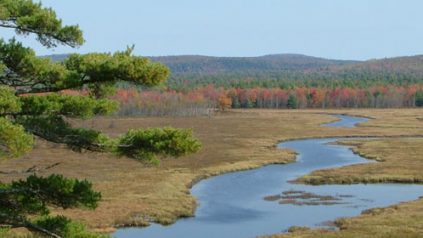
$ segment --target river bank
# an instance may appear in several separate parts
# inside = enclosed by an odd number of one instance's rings
[[[405,201],[415,200],[423,194],[423,190],[421,186],[391,184],[377,185],[342,185],[310,186],[299,184],[294,184],[289,182],[299,176],[318,169],[368,163],[368,161],[355,154],[347,147],[333,144],[337,139],[310,139],[290,141],[281,143],[280,147],[295,150],[298,154],[298,160],[294,163],[283,165],[273,165],[254,170],[232,173],[218,176],[202,181],[194,186],[190,193],[200,201],[194,217],[180,220],[170,226],[165,227],[156,225],[146,228],[121,229],[113,235],[118,238],[152,237],[159,238],[175,237],[236,238],[242,238],[255,237],[259,235],[277,233],[288,229],[292,226],[298,226],[321,227],[323,223],[334,220],[339,217],[359,215],[363,210],[375,207],[383,207]]]
[[[401,183],[407,181],[413,181],[412,176],[420,176],[421,173],[415,172],[422,170],[423,138],[409,138],[391,139],[380,139],[373,141],[351,141],[342,143],[353,146],[353,150],[362,155],[367,156],[371,159],[377,159],[382,162],[367,164],[368,166],[359,165],[321,171],[317,171],[311,174],[311,177],[319,177],[320,183],[336,182],[340,183],[344,182],[348,176],[354,179],[349,181],[360,182],[376,181],[374,182],[386,181],[399,181]],[[388,237],[397,238],[415,238],[422,237],[423,233],[423,199],[421,198],[414,201],[406,202],[383,208],[371,209],[363,212],[360,216],[349,218],[345,218],[337,219],[334,223],[339,229],[339,231],[330,231],[318,229],[313,230],[307,229],[298,229],[291,233],[267,236],[264,238],[350,238],[354,237],[367,238],[384,238]],[[385,194],[385,196],[390,196],[393,194]],[[419,182],[418,178],[414,182]],[[354,169],[354,176],[352,173]]]
[[[195,200],[189,193],[189,187],[200,178],[227,172],[257,167],[271,163],[285,163],[294,160],[294,154],[286,150],[277,150],[274,146],[277,141],[315,137],[352,136],[410,136],[423,135],[422,121],[418,119],[422,113],[422,110],[407,109],[409,110],[334,110],[330,111],[312,110],[297,111],[293,110],[237,110],[222,114],[212,118],[118,118],[114,119],[98,118],[93,121],[75,123],[103,130],[112,136],[117,135],[130,128],[172,125],[176,127],[193,128],[195,135],[203,141],[204,149],[198,154],[176,160],[166,159],[158,168],[123,158],[119,159],[112,156],[93,153],[74,153],[55,145],[39,142],[38,148],[25,158],[13,161],[7,161],[2,164],[2,171],[23,170],[34,164],[49,165],[60,161],[60,165],[49,170],[42,171],[38,174],[62,173],[67,176],[83,178],[93,181],[96,189],[102,191],[104,199],[96,211],[73,210],[69,211],[57,211],[87,223],[94,229],[108,230],[117,226],[144,225],[152,221],[167,224],[174,222],[178,217],[191,216],[196,206]],[[341,129],[323,128],[320,124],[335,120],[332,116],[320,113],[340,113],[370,117],[374,119],[356,128]],[[23,173],[10,176],[4,176],[6,180],[25,176]]]
[[[253,237],[264,234],[274,233],[285,230],[292,226],[315,226],[338,217],[359,215],[362,210],[370,208],[390,205],[404,201],[414,200],[423,194],[422,187],[418,186],[386,184],[387,185],[309,186],[288,182],[298,177],[320,169],[337,168],[349,165],[365,164],[371,162],[350,151],[348,147],[337,145],[339,140],[345,140],[345,138],[307,139],[290,141],[279,144],[278,148],[287,148],[298,153],[296,163],[281,166],[275,165],[249,171],[239,172],[218,176],[202,181],[194,186],[191,192],[198,200],[200,205],[196,210],[194,218],[184,219],[168,227],[164,227],[156,225],[146,228],[121,229],[113,235],[118,238],[147,237],[163,238],[170,237],[219,237],[238,238]],[[368,119],[336,115],[341,120],[322,126],[345,128],[351,128],[360,123],[366,122]]]

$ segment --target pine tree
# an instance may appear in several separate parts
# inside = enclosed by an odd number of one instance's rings
[[[143,129],[132,130],[115,140],[98,131],[82,128],[73,128],[68,121],[69,117],[86,119],[99,115],[110,114],[117,110],[119,104],[108,99],[118,81],[123,81],[137,85],[152,86],[164,83],[169,74],[168,68],[161,64],[152,62],[145,58],[132,55],[133,47],[121,52],[110,53],[73,54],[61,62],[54,62],[48,58],[37,57],[33,50],[24,46],[15,39],[8,40],[0,39],[0,158],[12,158],[21,156],[32,149],[35,136],[52,142],[65,144],[74,150],[88,150],[108,152],[141,160],[147,160],[155,163],[159,162],[155,155],[172,156],[176,157],[198,151],[202,145],[192,135],[191,131],[171,128]],[[78,238],[88,236],[66,217],[50,217],[48,208],[52,206],[64,208],[84,207],[94,209],[101,197],[100,193],[93,191],[91,182],[57,176],[41,177],[33,175],[26,179],[9,183],[0,183],[0,224],[15,227],[24,227],[56,237],[66,237],[78,231]],[[50,48],[60,45],[75,47],[82,45],[84,41],[82,32],[78,26],[64,26],[54,11],[30,0],[0,0],[0,27],[14,29],[17,35],[34,35],[43,46]],[[89,91],[89,96],[70,96],[62,92],[69,89],[83,89]]]
[[[416,91],[415,98],[415,103],[416,107],[423,107],[423,91],[418,91],[417,93]]]
[[[287,102],[287,108],[291,109],[295,109],[299,106],[298,105],[297,99],[295,95],[290,95]]]

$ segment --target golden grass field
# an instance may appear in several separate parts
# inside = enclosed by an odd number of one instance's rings
[[[356,144],[358,152],[383,160],[382,163],[364,165],[360,168],[348,168],[314,173],[309,177],[302,178],[322,182],[332,181],[334,176],[340,179],[336,182],[344,182],[343,178],[350,182],[361,182],[365,178],[372,178],[365,181],[412,181],[421,182],[422,177],[417,171],[423,171],[423,158],[420,146],[423,140],[419,138],[407,139],[402,137],[423,137],[423,109],[404,109],[366,110],[234,110],[211,117],[111,118],[99,118],[89,121],[74,121],[75,125],[99,129],[112,136],[117,136],[132,128],[169,126],[194,129],[194,134],[203,142],[203,148],[199,153],[177,159],[165,158],[160,166],[156,167],[126,158],[119,158],[109,154],[102,154],[90,152],[78,153],[70,151],[66,147],[39,140],[34,150],[22,158],[0,162],[0,181],[9,181],[25,177],[29,174],[21,172],[35,165],[39,175],[47,175],[53,173],[59,173],[67,176],[87,179],[93,182],[96,190],[102,191],[103,200],[95,211],[77,210],[55,211],[84,222],[94,229],[104,231],[111,231],[118,226],[145,225],[152,221],[167,224],[174,222],[179,217],[192,216],[197,203],[189,193],[189,188],[198,180],[206,177],[228,172],[256,168],[267,164],[293,162],[296,156],[292,151],[276,149],[275,145],[280,141],[295,139],[315,137],[373,136],[394,138],[366,144]],[[370,117],[372,120],[355,128],[335,128],[321,127],[320,124],[337,119],[326,113],[340,113]],[[397,206],[407,208],[422,205],[422,201]],[[387,149],[400,153],[395,158],[390,159],[386,156],[394,153]],[[45,170],[44,168],[57,162],[58,166]],[[377,172],[367,166],[379,166]],[[353,172],[355,178],[350,181],[350,176]],[[413,152],[415,157],[411,158],[409,152]],[[411,151],[410,147],[417,148]]]
[[[359,164],[335,169],[331,169],[316,171],[299,179],[298,182],[313,184],[323,184],[334,183],[339,184],[362,183],[423,183],[423,176],[421,164],[423,159],[423,138],[390,138],[371,141],[346,141],[338,143],[346,145],[353,146],[352,150],[363,157],[377,161],[381,163]]]

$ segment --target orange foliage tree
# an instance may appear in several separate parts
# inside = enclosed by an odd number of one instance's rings
[[[228,95],[222,94],[219,98],[218,100],[219,110],[224,111],[231,108],[232,104],[232,99]]]

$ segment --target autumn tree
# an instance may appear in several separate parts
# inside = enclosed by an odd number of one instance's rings
[[[54,62],[50,59],[37,57],[33,50],[24,46],[15,39],[8,40],[0,39],[0,158],[19,157],[32,149],[35,136],[52,142],[65,144],[74,150],[90,150],[104,152],[110,152],[140,160],[158,162],[156,155],[176,157],[198,151],[201,145],[192,135],[192,131],[171,128],[143,129],[134,129],[119,137],[113,139],[98,131],[82,128],[73,128],[69,122],[69,118],[87,119],[99,115],[106,115],[114,112],[118,107],[117,103],[106,98],[114,92],[115,84],[120,81],[146,86],[152,86],[162,83],[167,79],[170,70],[162,64],[151,62],[145,58],[131,55],[133,48],[111,54],[110,53],[72,54],[62,62]],[[26,179],[9,183],[0,183],[0,225],[7,225],[13,227],[25,227],[55,237],[69,237],[75,224],[65,217],[48,217],[50,207],[72,208],[77,207],[95,208],[101,197],[100,193],[93,191],[89,181],[66,178],[60,175],[52,175],[48,177],[40,177],[33,175]],[[77,47],[84,43],[83,35],[78,26],[64,26],[53,10],[31,0],[0,0],[0,27],[13,29],[17,35],[33,35],[44,47],[51,48],[61,45]],[[68,89],[83,89],[89,91],[89,96],[77,96],[67,95],[61,92]],[[81,234],[77,237],[94,237],[94,235]]]
[[[224,111],[231,108],[232,104],[232,99],[228,95],[222,94],[218,99],[218,106],[220,111]]]

